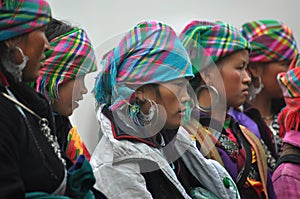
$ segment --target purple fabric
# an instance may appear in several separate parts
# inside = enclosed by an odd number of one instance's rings
[[[218,147],[217,148],[217,149],[224,164],[224,166],[227,171],[235,182],[236,178],[237,180],[238,172],[238,168],[236,162],[233,162],[229,155],[222,149]]]
[[[299,199],[300,197],[300,188],[299,190],[300,182],[300,165],[291,163],[282,163],[274,172],[272,178],[274,189],[278,199]],[[288,143],[298,147],[300,147],[300,132],[291,130],[285,134],[285,136],[283,140],[284,143]]]
[[[244,126],[256,135],[257,138],[258,136],[258,139],[261,139],[261,137],[257,124],[250,118],[244,113],[240,111],[235,109],[231,109],[228,113],[230,115],[242,125]]]
[[[300,148],[300,132],[298,131],[291,130],[291,131],[286,132],[285,137],[284,135],[283,141],[284,143],[288,143]]]
[[[300,165],[289,163],[282,163],[274,172],[272,178],[274,189],[278,199],[299,199],[300,197],[300,188],[299,190],[300,182]]]

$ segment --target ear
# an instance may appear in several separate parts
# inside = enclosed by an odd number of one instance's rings
[[[200,71],[200,75],[205,84],[208,85],[210,81],[211,77],[210,73],[207,69],[203,69],[205,70]]]
[[[18,45],[22,40],[24,36],[19,36],[12,38],[8,40],[4,41],[5,45],[9,48],[12,48]]]
[[[135,91],[136,97],[138,100],[138,101],[143,102],[145,101],[145,96],[144,89],[145,88],[141,87],[139,88]]]
[[[13,47],[13,43],[11,39],[9,40],[4,41],[4,42],[7,47],[8,48],[12,48]]]
[[[263,71],[263,63],[250,63],[248,66],[248,70],[252,77],[256,77],[255,78],[262,75]]]

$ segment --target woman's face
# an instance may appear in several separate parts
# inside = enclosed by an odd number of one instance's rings
[[[23,81],[34,81],[38,78],[39,74],[39,70],[41,69],[42,65],[41,61],[45,58],[44,52],[50,47],[49,43],[45,35],[45,33],[47,26],[35,30],[25,35],[18,46],[22,49],[24,54],[28,57],[28,61],[24,69],[23,70]]]
[[[179,127],[181,123],[181,119],[185,116],[186,106],[185,108],[185,103],[190,101],[190,97],[187,91],[188,81],[187,79],[181,78],[182,79],[178,79],[174,80],[158,85],[157,90],[156,92],[153,86],[145,88],[144,91],[144,97],[154,100],[157,104],[159,104],[163,106],[165,110],[167,115],[166,122],[164,128],[169,129],[173,129]],[[147,107],[148,110],[151,107]]]
[[[263,71],[261,76],[262,82],[264,86],[262,92],[264,95],[269,97],[270,98],[281,98],[283,97],[282,92],[279,85],[277,81],[277,77],[278,73],[282,72],[286,72],[288,69],[288,68],[290,61],[282,61],[278,62],[272,62],[264,65],[263,67]]]
[[[249,88],[249,84],[251,80],[249,75],[247,71],[248,61],[249,63],[249,52],[246,50],[241,50],[230,55],[226,57],[218,64],[218,68],[220,72],[222,79],[214,79],[212,83],[216,87],[218,91],[225,90],[225,93],[218,93],[222,96],[226,96],[226,100],[227,108],[232,107],[237,107],[243,104],[246,100],[248,96]]]
[[[83,99],[83,95],[87,93],[88,92],[84,82],[84,77],[78,77],[74,80],[70,80],[64,83],[59,85],[58,89],[58,93],[59,99],[54,101],[52,105],[52,107],[53,111],[58,113],[58,114],[66,116],[70,116],[73,112],[73,110],[79,107],[79,103],[78,102]]]

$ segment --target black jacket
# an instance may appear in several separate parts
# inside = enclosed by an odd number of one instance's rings
[[[51,193],[57,189],[63,178],[65,169],[61,161],[57,156],[45,137],[40,130],[38,119],[23,109],[24,117],[13,102],[0,95],[0,157],[1,161],[0,166],[0,198],[25,198],[25,193],[38,191]],[[0,72],[5,75],[8,79],[9,84],[8,88],[15,96],[18,100],[32,110],[41,117],[47,118],[49,122],[49,126],[54,134],[53,122],[50,107],[46,99],[29,87],[24,83],[16,83],[0,68]],[[0,91],[7,93],[3,81],[0,81]]]

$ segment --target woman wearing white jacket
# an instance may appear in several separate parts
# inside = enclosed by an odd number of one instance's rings
[[[188,79],[193,77],[192,67],[187,54],[172,28],[162,23],[151,21],[140,23],[128,32],[120,42],[118,46],[108,53],[103,61],[104,69],[97,78],[94,90],[95,97],[99,105],[97,115],[103,135],[91,158],[91,162],[96,179],[96,184],[94,188],[100,191],[109,198],[206,198],[239,198],[239,195],[231,178],[224,168],[215,161],[205,159],[195,147],[187,132],[180,126],[182,121],[189,118],[189,113],[191,98],[188,92]]]

